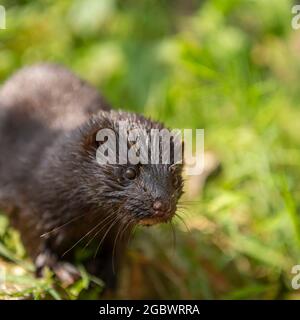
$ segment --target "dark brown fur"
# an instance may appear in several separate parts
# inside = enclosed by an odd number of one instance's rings
[[[0,91],[0,207],[8,213],[14,226],[19,230],[26,249],[36,263],[38,274],[47,265],[60,276],[75,271],[64,261],[73,261],[73,250],[69,250],[81,239],[80,245],[84,245],[95,236],[95,244],[104,239],[95,259],[87,262],[89,270],[99,276],[112,288],[115,284],[115,277],[112,268],[112,259],[118,268],[131,227],[143,219],[155,219],[152,207],[154,199],[168,199],[170,215],[176,211],[176,203],[182,192],[181,171],[176,172],[177,186],[173,185],[174,173],[170,173],[166,165],[145,165],[140,170],[139,177],[133,182],[124,181],[123,176],[124,166],[113,165],[101,166],[96,162],[95,153],[96,149],[94,135],[100,128],[111,128],[116,131],[118,121],[122,120],[141,128],[162,128],[161,124],[132,113],[111,111],[108,105],[96,90],[62,67],[44,64],[23,69],[6,82]],[[122,241],[116,241],[117,235],[123,236]]]

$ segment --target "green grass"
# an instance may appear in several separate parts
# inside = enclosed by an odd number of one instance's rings
[[[63,63],[97,86],[116,108],[137,111],[158,119],[175,128],[205,128],[205,149],[212,150],[222,163],[222,171],[207,183],[203,191],[182,213],[189,230],[179,221],[175,221],[176,229],[176,244],[169,226],[160,226],[149,229],[138,229],[129,248],[119,291],[115,298],[154,298],[299,299],[300,293],[291,288],[291,266],[300,263],[299,167],[300,163],[299,107],[300,97],[298,86],[300,79],[299,31],[291,30],[291,1],[275,0],[154,1],[95,1],[3,1],[7,9],[7,30],[0,30],[0,79],[5,80],[13,71],[26,64],[47,60]],[[91,279],[82,268],[83,279],[70,288],[62,288],[50,273],[43,279],[38,280],[33,277],[32,268],[16,232],[9,227],[6,218],[0,216],[0,265],[6,270],[8,287],[0,293],[0,297],[52,298],[57,299],[96,298],[101,288],[100,284],[93,290],[86,290]]]

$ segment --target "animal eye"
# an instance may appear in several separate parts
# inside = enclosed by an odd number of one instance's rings
[[[135,179],[137,174],[135,169],[131,168],[127,168],[129,169],[126,169],[125,174],[124,174],[126,178],[131,180]]]

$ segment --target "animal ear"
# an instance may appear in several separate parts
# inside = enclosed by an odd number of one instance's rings
[[[112,129],[113,125],[109,118],[103,113],[100,118],[93,118],[81,128],[81,143],[83,147],[84,150],[89,151],[93,151],[97,150],[98,147],[106,141],[107,140],[101,141],[97,141],[97,136],[98,132],[102,129]]]
[[[87,151],[91,151],[97,149],[99,145],[99,143],[100,142],[96,141],[96,137],[99,130],[99,128],[91,128],[91,130],[87,132],[83,135],[82,145],[85,150]]]

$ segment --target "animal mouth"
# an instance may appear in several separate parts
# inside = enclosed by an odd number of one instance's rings
[[[155,212],[153,215],[144,217],[139,220],[138,223],[140,225],[146,226],[150,226],[155,225],[161,223],[166,223],[172,220],[173,215],[172,213],[168,211],[169,212]]]

